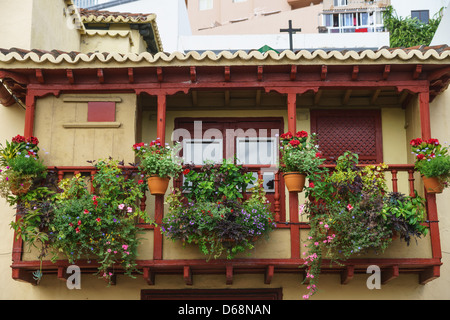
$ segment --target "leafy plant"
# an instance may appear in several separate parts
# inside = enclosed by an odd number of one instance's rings
[[[180,147],[177,143],[174,147],[171,147],[167,144],[164,146],[158,138],[149,144],[141,143],[137,143],[132,147],[136,155],[141,161],[139,165],[141,171],[148,176],[156,175],[160,177],[173,177],[179,174],[182,169],[181,164],[181,160],[177,155]]]
[[[114,273],[114,267],[117,263],[122,265],[127,275],[133,277],[133,272],[137,271],[136,266],[137,248],[140,241],[138,235],[141,231],[136,224],[136,218],[149,222],[148,216],[140,210],[137,200],[142,197],[141,187],[132,179],[125,176],[117,161],[111,159],[99,161],[96,165],[98,171],[92,182],[95,193],[90,193],[83,179],[78,174],[68,181],[63,181],[60,185],[62,192],[55,202],[55,209],[54,218],[51,223],[50,230],[54,234],[52,246],[64,254],[72,264],[77,260],[83,258],[95,259],[99,263],[98,272],[104,278],[109,281]]]
[[[313,186],[307,187],[307,202],[304,208],[304,214],[308,215],[310,223],[310,230],[306,246],[304,266],[308,269],[305,281],[309,281],[308,288],[310,292],[302,297],[306,299],[316,293],[319,276],[323,259],[329,259],[330,263],[340,264],[352,256],[367,253],[368,251],[383,252],[392,241],[394,232],[398,232],[408,245],[412,236],[419,237],[426,233],[426,228],[422,225],[425,209],[423,199],[417,196],[412,198],[400,196],[392,193],[386,196],[387,192],[383,171],[387,167],[383,164],[376,166],[366,166],[362,168],[358,165],[358,156],[347,151],[338,159],[335,170],[330,172],[324,171],[316,179]]]
[[[443,183],[445,187],[448,187],[450,180],[450,156],[448,153],[448,148],[441,145],[438,139],[421,140],[419,137],[410,141],[412,152],[415,156],[415,167],[424,177],[438,177],[441,183]]]
[[[242,166],[237,166],[225,160],[222,164],[208,164],[197,172],[192,169],[185,169],[186,204],[182,192],[176,189],[168,196],[169,214],[164,218],[161,228],[164,235],[171,240],[197,244],[202,252],[210,259],[220,257],[223,253],[230,259],[238,253],[253,249],[255,240],[268,235],[275,225],[262,185],[262,181],[257,181],[256,185],[250,189],[251,195],[247,200],[243,200],[243,192],[247,191],[247,186],[252,180],[251,172],[245,173]]]
[[[183,188],[187,199],[191,201],[202,202],[202,201],[213,202],[219,201],[225,198],[229,200],[237,200],[242,198],[247,188],[255,179],[247,169],[242,166],[237,166],[230,160],[225,159],[221,164],[216,164],[209,162],[197,170],[193,165],[186,165],[186,168],[183,172],[185,179]]]
[[[284,172],[299,172],[308,175],[313,174],[318,172],[318,167],[326,160],[321,157],[318,147],[315,134],[308,135],[307,131],[299,131],[294,135],[290,132],[280,135],[280,143],[281,161],[280,170]]]
[[[386,28],[390,33],[390,47],[412,47],[422,45],[429,45],[431,42],[442,17],[441,13],[442,9],[434,18],[430,19],[428,23],[423,23],[416,18],[406,17],[407,18],[398,17],[392,6],[388,6],[384,12],[383,19],[384,17],[384,24]]]

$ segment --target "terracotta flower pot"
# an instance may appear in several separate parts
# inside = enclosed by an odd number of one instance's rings
[[[285,184],[289,192],[302,192],[305,184],[306,175],[298,172],[287,172],[283,174]]]
[[[428,178],[424,176],[422,176],[422,178],[424,185],[425,188],[428,193],[442,193],[444,186],[439,180],[437,177],[430,177]]]
[[[148,178],[148,185],[150,192],[152,195],[156,195],[165,194],[167,190],[170,178],[162,178],[158,176],[152,176]]]
[[[23,178],[25,179],[19,179],[18,182],[17,182],[12,185],[11,186],[11,192],[12,194],[17,196],[22,195],[27,193],[31,187],[32,183],[32,180],[28,178]]]

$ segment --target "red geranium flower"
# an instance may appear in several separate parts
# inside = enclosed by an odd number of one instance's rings
[[[308,135],[309,134],[305,131],[300,131],[296,133],[296,137],[303,138],[307,137]]]
[[[133,145],[133,149],[136,150],[139,148],[143,147],[144,145],[144,143],[142,142],[138,143],[137,143]]]
[[[183,171],[183,175],[185,175],[189,173],[190,171],[190,169],[186,169]]]
[[[427,144],[438,145],[439,145],[439,143],[438,139],[430,139],[426,141]]]
[[[294,147],[298,146],[300,143],[298,140],[291,140],[289,143]]]
[[[26,141],[25,137],[20,135],[18,135],[12,138],[12,142],[17,143],[21,143]]]
[[[32,136],[29,138],[25,140],[29,143],[37,146],[39,144],[39,140],[36,137]]]
[[[421,154],[418,154],[417,157],[418,160],[422,160],[425,159],[425,155]]]
[[[287,132],[283,134],[282,133],[280,137],[283,139],[292,139],[293,136],[291,132]]]
[[[418,146],[424,141],[420,138],[415,138],[417,139],[413,139],[410,141],[410,145],[414,146]]]

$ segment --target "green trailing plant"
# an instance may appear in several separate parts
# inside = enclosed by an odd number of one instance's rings
[[[275,226],[271,212],[262,185],[262,181],[257,181],[256,185],[250,189],[251,195],[248,199],[243,200],[243,194],[252,180],[251,172],[243,173],[243,166],[238,166],[226,161],[224,163],[215,165],[211,164],[204,166],[198,173],[191,169],[185,169],[186,199],[180,190],[175,189],[167,198],[167,203],[169,207],[168,213],[165,217],[161,226],[161,230],[166,237],[174,241],[181,241],[185,244],[190,243],[198,245],[201,252],[207,256],[207,260],[219,258],[224,253],[229,260],[238,253],[245,252],[254,248],[254,243],[260,238],[268,236]]]
[[[308,293],[302,297],[306,299],[315,294],[323,261],[327,260],[332,264],[341,264],[351,257],[369,252],[382,253],[389,246],[395,233],[399,233],[402,238],[409,244],[412,237],[418,238],[426,233],[426,229],[423,225],[425,209],[423,199],[419,197],[405,197],[398,194],[388,193],[383,172],[386,167],[385,165],[358,166],[358,156],[350,152],[346,152],[338,159],[335,170],[329,172],[325,170],[315,179],[314,184],[307,187],[306,194],[308,199],[303,212],[309,217],[310,227],[306,249],[303,253],[305,257],[304,265],[307,269],[306,277]]]
[[[71,263],[83,258],[96,260],[99,264],[98,271],[99,275],[109,281],[114,274],[116,265],[121,264],[125,274],[133,278],[133,273],[137,272],[136,265],[137,249],[140,242],[139,234],[142,230],[137,226],[137,219],[142,219],[146,222],[150,222],[148,216],[141,210],[137,201],[143,196],[140,185],[124,174],[117,161],[109,159],[100,161],[95,165],[98,170],[92,181],[92,186],[95,192],[91,194],[81,175],[75,175],[72,179],[64,181],[60,184],[62,190],[55,202],[54,217],[50,226],[50,230],[53,236],[52,241],[52,246],[65,255]]]
[[[439,26],[442,16],[442,8],[428,23],[424,23],[415,18],[408,17],[404,18],[398,16],[392,6],[388,6],[383,14],[385,27],[390,33],[390,47],[411,47],[423,45],[428,46],[431,42],[438,26]]]

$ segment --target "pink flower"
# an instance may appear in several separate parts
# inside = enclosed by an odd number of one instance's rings
[[[86,208],[84,211],[84,214],[88,214],[89,212]]]
[[[78,225],[82,225],[80,224],[82,223],[80,219],[78,222]]]
[[[122,247],[125,251],[126,249],[127,251],[128,245],[124,245],[126,244],[122,245]]]
[[[132,212],[132,208],[131,207],[127,207],[127,212],[130,213]]]
[[[122,210],[123,209],[125,205],[123,204],[119,204],[118,207],[119,210]]]
[[[352,210],[353,208],[351,204],[348,204],[347,207],[348,210]]]
[[[111,249],[107,249],[107,252],[110,253],[111,251]]]
[[[99,222],[101,221],[101,218],[97,218],[96,221]]]
[[[78,227],[75,229],[76,233],[80,233],[78,232],[80,231]]]

